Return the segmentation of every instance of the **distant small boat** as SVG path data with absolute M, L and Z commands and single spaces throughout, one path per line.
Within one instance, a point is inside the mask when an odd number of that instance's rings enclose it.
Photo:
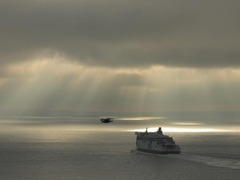
M 149 132 L 148 133 L 147 128 L 145 132 L 135 132 L 136 136 L 137 134 L 136 143 L 136 147 L 138 151 L 149 152 L 147 153 L 166 154 L 180 154 L 181 150 L 179 146 L 175 144 L 175 142 L 172 137 L 165 135 L 163 135 L 161 128 L 160 126 L 157 132 Z
M 113 122 L 113 119 L 115 118 L 102 118 L 99 120 L 103 123 L 108 123 Z

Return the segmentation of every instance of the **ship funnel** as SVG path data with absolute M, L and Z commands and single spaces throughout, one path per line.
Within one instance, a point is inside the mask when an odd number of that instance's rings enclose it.
M 159 134 L 163 134 L 161 128 L 162 127 L 159 127 L 158 132 Z

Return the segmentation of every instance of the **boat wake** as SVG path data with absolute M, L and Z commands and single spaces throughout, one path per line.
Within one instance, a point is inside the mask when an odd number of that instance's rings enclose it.
M 181 153 L 183 154 L 177 155 L 171 154 L 166 156 L 169 157 L 174 158 L 181 159 L 193 162 L 202 163 L 210 166 L 219 167 L 234 169 L 240 169 L 240 159 L 235 159 L 227 157 L 208 156 L 202 155 L 187 154 Z
M 176 154 L 169 154 L 165 155 L 157 154 L 142 152 L 136 150 L 132 150 L 131 153 L 136 154 L 140 154 L 151 155 L 155 156 L 172 158 L 177 159 L 189 161 L 193 162 L 200 163 L 211 166 L 216 167 L 228 168 L 233 169 L 240 169 L 240 159 L 238 156 L 237 158 L 225 156 L 220 156 L 202 155 L 188 154 L 182 153 L 178 155 Z

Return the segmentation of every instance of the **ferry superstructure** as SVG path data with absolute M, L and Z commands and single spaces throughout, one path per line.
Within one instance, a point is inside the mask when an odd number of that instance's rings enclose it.
M 135 132 L 136 136 L 137 134 L 136 141 L 136 147 L 138 151 L 149 152 L 147 153 L 166 154 L 180 154 L 181 150 L 179 146 L 175 144 L 175 142 L 172 137 L 165 135 L 162 132 L 161 128 L 160 126 L 157 132 L 149 132 L 148 133 L 147 128 L 145 132 Z

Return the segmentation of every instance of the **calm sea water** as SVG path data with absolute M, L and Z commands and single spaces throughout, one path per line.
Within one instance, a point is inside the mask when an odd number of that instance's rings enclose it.
M 231 124 L 220 124 L 208 123 L 191 119 L 183 118 L 133 117 L 117 117 L 114 123 L 106 124 L 101 124 L 98 117 L 0 117 L 0 179 L 6 180 L 17 179 L 29 180 L 44 179 L 104 179 L 135 179 L 186 180 L 221 179 L 238 180 L 240 176 L 240 134 L 238 131 L 238 125 L 235 121 Z M 134 130 L 149 127 L 156 127 L 161 126 L 167 131 L 163 133 L 173 136 L 177 144 L 181 146 L 182 150 L 182 154 L 178 155 L 154 155 L 135 151 L 135 139 Z

